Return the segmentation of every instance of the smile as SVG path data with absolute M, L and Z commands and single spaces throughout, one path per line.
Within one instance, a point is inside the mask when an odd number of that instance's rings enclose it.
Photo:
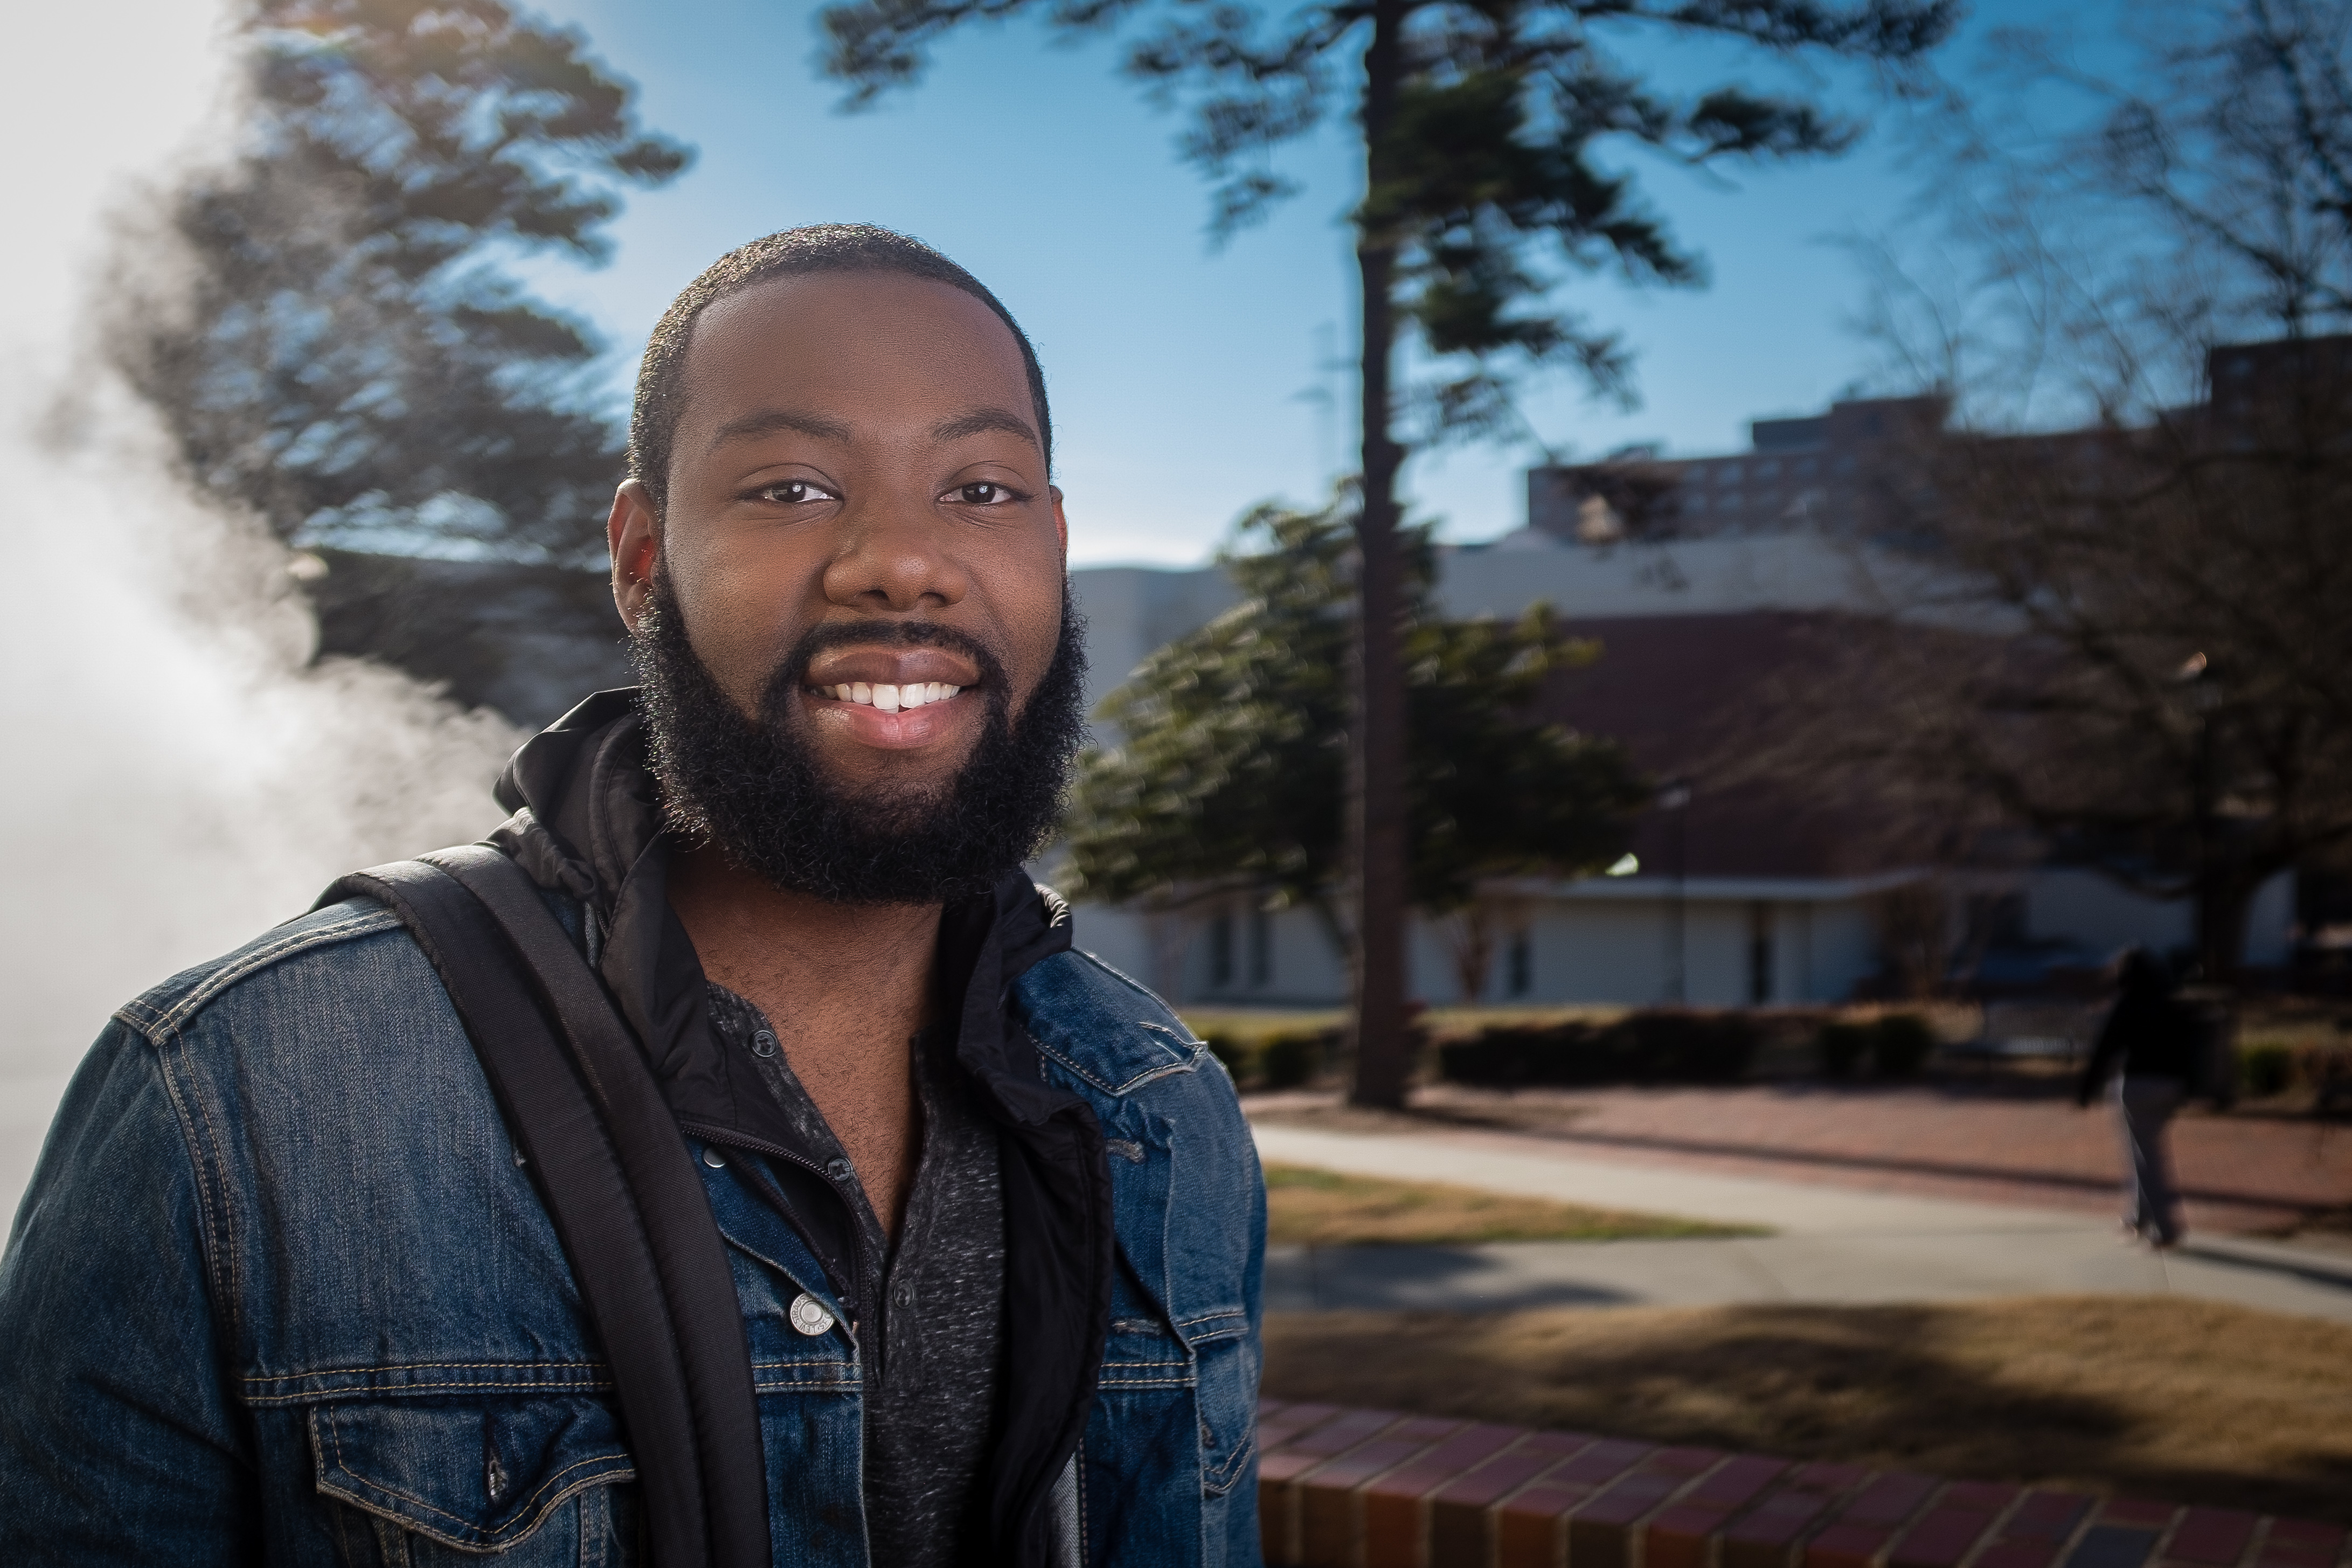
M 813 689 L 817 694 L 856 705 L 869 706 L 887 713 L 943 702 L 957 696 L 964 688 L 936 682 L 898 685 L 856 682 Z

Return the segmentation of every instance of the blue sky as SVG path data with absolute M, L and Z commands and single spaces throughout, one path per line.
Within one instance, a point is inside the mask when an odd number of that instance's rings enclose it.
M 731 245 L 793 224 L 872 221 L 921 236 L 973 269 L 1004 299 L 1036 342 L 1049 378 L 1075 563 L 1202 561 L 1242 510 L 1263 498 L 1318 496 L 1353 447 L 1353 378 L 1339 365 L 1353 352 L 1353 268 L 1342 219 L 1356 188 L 1345 126 L 1293 151 L 1285 166 L 1307 187 L 1265 224 L 1213 250 L 1205 239 L 1206 184 L 1173 153 L 1181 117 L 1155 110 L 1116 69 L 1116 44 L 1058 45 L 1024 22 L 950 38 L 923 84 L 855 116 L 838 112 L 839 89 L 816 75 L 814 5 L 725 0 L 555 0 L 536 9 L 584 28 L 601 58 L 639 84 L 646 123 L 698 146 L 697 166 L 667 190 L 634 195 L 613 230 L 618 254 L 601 270 L 541 264 L 530 270 L 545 295 L 592 318 L 612 340 L 614 384 L 624 382 L 650 326 L 677 289 Z M 1878 353 L 1853 330 L 1866 284 L 1835 237 L 1890 228 L 1918 203 L 1923 179 L 1905 160 L 1897 115 L 1880 112 L 1880 130 L 1844 160 L 1703 178 L 1651 162 L 1643 166 L 1656 205 L 1712 268 L 1707 289 L 1641 293 L 1591 280 L 1561 289 L 1559 300 L 1622 331 L 1638 354 L 1641 407 L 1595 405 L 1563 382 L 1528 399 L 1534 424 L 1552 447 L 1583 456 L 1644 440 L 1683 455 L 1744 447 L 1749 418 L 1814 410 L 1845 389 L 1906 390 L 1871 378 Z M 1485 447 L 1415 458 L 1405 476 L 1408 495 L 1454 540 L 1485 539 L 1520 525 L 1529 447 Z M 1980 5 L 1946 68 L 1964 73 L 1989 26 L 2035 19 L 2035 6 L 2003 0 Z M 1735 54 L 1696 58 L 1681 52 L 1668 68 L 1700 78 L 1755 70 Z M 1870 110 L 1875 101 L 1857 85 L 1829 78 L 1838 102 Z

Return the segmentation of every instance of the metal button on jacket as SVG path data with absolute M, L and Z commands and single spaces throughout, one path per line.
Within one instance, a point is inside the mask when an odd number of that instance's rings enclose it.
M 812 1336 L 825 1333 L 834 1325 L 835 1320 L 832 1314 L 812 1296 L 804 1292 L 796 1296 L 789 1309 L 788 1316 L 793 1327 L 802 1334 Z
M 716 1146 L 705 1145 L 701 1157 L 704 1163 L 710 1168 L 717 1169 L 724 1168 L 727 1163 L 724 1155 Z

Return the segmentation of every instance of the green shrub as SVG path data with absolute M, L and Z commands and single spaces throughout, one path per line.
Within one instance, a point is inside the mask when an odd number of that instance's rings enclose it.
M 1598 1044 L 1599 1030 L 1573 1022 L 1556 1025 L 1489 1026 L 1469 1039 L 1442 1045 L 1438 1052 L 1441 1075 L 1453 1081 L 1495 1088 L 1605 1082 L 1611 1080 L 1607 1054 Z
M 1236 1087 L 1244 1086 L 1255 1074 L 1256 1053 L 1247 1040 L 1223 1030 L 1213 1030 L 1201 1037 L 1212 1053 L 1224 1067 Z
M 2249 1098 L 2263 1098 L 2283 1093 L 2294 1087 L 2296 1078 L 2295 1052 L 2284 1043 L 2267 1042 L 2246 1046 L 2239 1054 L 2239 1069 L 2242 1092 Z
M 1868 1026 L 1853 1023 L 1832 1021 L 1822 1025 L 1816 1037 L 1821 1070 L 1827 1077 L 1843 1079 L 1852 1077 L 1871 1048 L 1873 1032 Z
M 1450 1080 L 1494 1088 L 1533 1086 L 1572 1087 L 1626 1082 L 1728 1082 L 1745 1076 L 1759 1042 L 1759 1031 L 1745 1015 L 1663 1011 L 1633 1014 L 1603 1028 L 1580 1022 L 1489 1026 L 1469 1039 L 1444 1045 L 1438 1052 L 1441 1073 Z
M 1630 1014 L 1610 1030 L 1622 1038 L 1622 1057 L 1633 1082 L 1728 1083 L 1744 1079 L 1760 1041 L 1759 1031 L 1748 1014 L 1734 1012 L 1714 1014 L 1677 1010 L 1660 1010 Z
M 1926 1019 L 1914 1014 L 1892 1014 L 1880 1017 L 1871 1030 L 1870 1049 L 1874 1074 L 1885 1079 L 1914 1076 L 1925 1066 L 1937 1043 L 1933 1029 Z
M 1265 1088 L 1275 1089 L 1296 1088 L 1310 1082 L 1321 1070 L 1328 1055 L 1329 1039 L 1326 1031 L 1292 1030 L 1270 1034 L 1261 1041 L 1256 1055 L 1256 1065 Z

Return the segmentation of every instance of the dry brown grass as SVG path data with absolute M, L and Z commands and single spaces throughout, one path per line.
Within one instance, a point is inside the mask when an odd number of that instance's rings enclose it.
M 1575 1240 L 1758 1235 L 1764 1232 L 1666 1217 L 1582 1207 L 1442 1184 L 1402 1182 L 1345 1174 L 1296 1165 L 1266 1165 L 1270 1243 L 1280 1245 L 1459 1245 L 1499 1241 Z
M 2069 1297 L 1916 1306 L 1573 1310 L 1489 1314 L 1346 1312 L 1272 1314 L 1267 1321 L 1265 1390 L 1270 1395 L 1922 1470 L 1954 1478 L 2038 1482 L 2352 1522 L 2352 1327 L 2175 1298 Z

